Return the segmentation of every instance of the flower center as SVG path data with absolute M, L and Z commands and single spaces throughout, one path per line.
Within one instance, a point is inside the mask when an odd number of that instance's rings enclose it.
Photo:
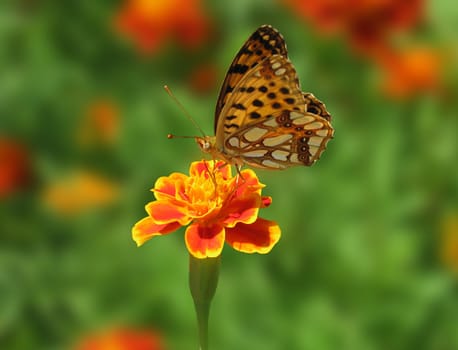
M 206 214 L 215 209 L 220 209 L 226 200 L 227 200 L 228 196 L 232 194 L 231 188 L 233 183 L 232 179 L 224 179 L 221 173 L 217 170 L 210 173 L 206 171 L 196 176 L 190 177 L 186 187 L 186 193 L 193 210 L 196 216 L 201 216 Z

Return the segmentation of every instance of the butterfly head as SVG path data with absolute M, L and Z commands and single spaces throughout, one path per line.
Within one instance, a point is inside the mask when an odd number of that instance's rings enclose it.
M 196 142 L 200 148 L 204 153 L 208 153 L 212 154 L 216 150 L 215 146 L 216 140 L 214 136 L 205 136 L 203 137 L 195 137 Z

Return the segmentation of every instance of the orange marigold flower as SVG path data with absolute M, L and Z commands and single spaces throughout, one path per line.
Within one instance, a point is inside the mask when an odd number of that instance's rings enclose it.
M 75 350 L 163 350 L 165 349 L 159 336 L 151 331 L 146 331 L 126 329 L 115 329 L 102 333 L 92 335 L 80 342 L 75 348 Z
M 75 215 L 93 209 L 112 204 L 118 199 L 120 190 L 119 185 L 108 179 L 100 175 L 86 171 L 76 171 L 76 172 L 59 179 L 47 186 L 42 195 L 43 202 L 50 208 L 56 212 L 66 215 Z
M 408 49 L 400 52 L 390 52 L 377 58 L 377 60 L 384 73 L 384 79 L 382 83 L 382 89 L 388 96 L 396 98 L 406 98 L 419 93 L 436 91 L 441 87 L 442 73 L 444 58 L 440 53 L 429 48 L 422 47 Z
M 207 63 L 199 66 L 194 69 L 191 73 L 188 79 L 189 86 L 194 92 L 201 93 L 207 93 L 211 91 L 216 87 L 217 81 L 218 71 L 215 65 Z
M 23 145 L 14 140 L 5 138 L 0 138 L 0 199 L 8 196 L 20 189 L 27 186 L 31 179 L 32 171 L 31 161 L 27 150 Z
M 402 1 L 394 0 L 283 0 L 300 15 L 310 21 L 319 30 L 324 33 L 331 34 L 342 34 L 350 39 L 353 45 L 360 50 L 369 51 L 378 46 L 385 41 L 387 35 L 393 32 L 409 28 L 415 24 L 422 18 L 424 10 L 424 0 L 406 0 Z
M 171 38 L 175 38 L 186 47 L 191 48 L 197 46 L 205 40 L 209 32 L 208 28 L 209 26 L 207 18 L 204 14 L 200 0 L 190 0 L 186 1 L 176 0 L 126 0 L 115 19 L 116 26 L 119 31 L 132 39 L 136 44 L 141 52 L 148 53 L 155 53 L 165 41 Z
M 107 99 L 102 99 L 92 102 L 87 108 L 86 114 L 84 117 L 81 127 L 77 136 L 80 143 L 85 144 L 99 143 L 100 142 L 106 144 L 111 144 L 115 142 L 119 134 L 119 114 L 117 106 L 111 101 Z
M 221 161 L 201 161 L 192 163 L 190 167 L 189 176 L 181 173 L 174 173 L 167 177 L 162 177 L 157 180 L 153 190 L 156 200 L 146 205 L 147 217 L 139 221 L 132 229 L 133 238 L 138 246 L 155 236 L 171 233 L 180 227 L 190 224 L 185 233 L 185 242 L 190 253 L 197 258 L 211 258 L 218 257 L 221 253 L 225 241 L 236 250 L 247 253 L 268 253 L 279 240 L 281 232 L 279 227 L 275 222 L 263 219 L 258 217 L 259 209 L 270 205 L 271 197 L 261 197 L 261 191 L 264 185 L 260 183 L 254 171 L 248 169 L 241 172 L 241 177 L 232 177 L 230 167 Z

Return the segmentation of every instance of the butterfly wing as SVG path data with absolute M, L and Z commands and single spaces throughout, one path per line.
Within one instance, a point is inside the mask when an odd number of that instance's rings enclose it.
M 331 118 L 323 103 L 310 94 L 301 92 L 294 67 L 286 57 L 279 55 L 274 55 L 269 57 L 248 72 L 235 86 L 231 95 L 222 111 L 216 134 L 217 146 L 225 154 L 232 158 L 240 159 L 247 164 L 261 168 L 276 169 L 282 169 L 296 165 L 312 165 L 320 156 L 333 134 L 333 130 L 330 122 Z
M 328 112 L 324 103 L 319 100 L 311 93 L 303 93 L 304 102 L 306 107 L 304 111 L 318 115 L 330 122 L 331 120 L 331 116 Z
M 334 131 L 329 121 L 313 113 L 298 111 L 284 110 L 272 113 L 268 118 L 242 128 L 230 136 L 226 142 L 226 153 L 231 154 L 245 163 L 255 167 L 269 169 L 283 169 L 293 166 L 303 165 L 310 166 L 319 159 L 328 142 L 333 136 Z
M 234 89 L 247 73 L 254 68 L 268 57 L 274 55 L 281 55 L 287 57 L 287 51 L 285 42 L 281 34 L 275 29 L 269 25 L 263 25 L 256 30 L 248 39 L 237 54 L 231 64 L 229 68 L 221 88 L 216 106 L 214 128 L 216 133 L 222 111 L 227 102 L 231 97 Z
M 234 88 L 221 113 L 221 117 L 219 118 L 216 133 L 217 146 L 221 149 L 224 149 L 224 143 L 227 138 L 241 128 L 257 123 L 262 120 L 266 119 L 276 111 L 285 109 L 290 110 L 305 111 L 305 107 L 303 95 L 298 85 L 297 75 L 295 70 L 290 61 L 283 56 L 278 55 L 274 55 L 269 57 L 248 72 L 238 83 Z
M 268 169 L 283 169 L 298 165 L 312 165 L 320 156 L 326 147 L 327 143 L 333 136 L 334 131 L 330 123 L 331 117 L 323 103 L 310 93 L 303 93 L 300 88 L 296 71 L 287 57 L 286 46 L 282 37 L 276 30 L 269 26 L 262 26 L 250 37 L 236 56 L 230 67 L 221 89 L 216 108 L 215 121 L 215 137 L 214 152 L 230 163 L 239 164 L 245 163 L 251 166 Z

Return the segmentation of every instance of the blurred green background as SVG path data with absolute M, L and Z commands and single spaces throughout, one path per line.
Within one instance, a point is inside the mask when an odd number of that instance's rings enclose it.
M 77 1 L 3 0 L 0 5 L 0 349 L 73 349 L 91 334 L 117 328 L 150 330 L 163 339 L 167 349 L 197 349 L 195 316 L 187 282 L 188 257 L 181 230 L 137 248 L 131 238 L 132 225 L 146 215 L 143 206 L 154 198 L 149 191 L 158 177 L 177 171 L 187 173 L 190 162 L 203 157 L 193 140 L 168 140 L 166 134 L 197 135 L 197 131 L 162 89 L 167 84 L 205 132 L 212 133 L 214 108 L 219 88 L 231 60 L 249 35 L 261 24 L 271 24 L 283 34 L 303 88 L 324 101 L 333 118 L 335 137 L 318 163 L 310 168 L 257 172 L 274 202 L 261 216 L 278 222 L 282 229 L 282 239 L 269 255 L 243 255 L 226 246 L 223 252 L 220 282 L 211 312 L 210 343 L 213 349 L 354 349 L 458 349 L 458 238 L 457 55 L 458 11 L 454 1 L 385 1 L 388 12 L 365 0 L 330 19 L 318 1 L 265 1 L 261 0 L 205 1 Z M 413 16 L 417 20 L 389 20 L 399 12 Z M 360 39 L 374 26 L 375 33 L 366 41 Z

